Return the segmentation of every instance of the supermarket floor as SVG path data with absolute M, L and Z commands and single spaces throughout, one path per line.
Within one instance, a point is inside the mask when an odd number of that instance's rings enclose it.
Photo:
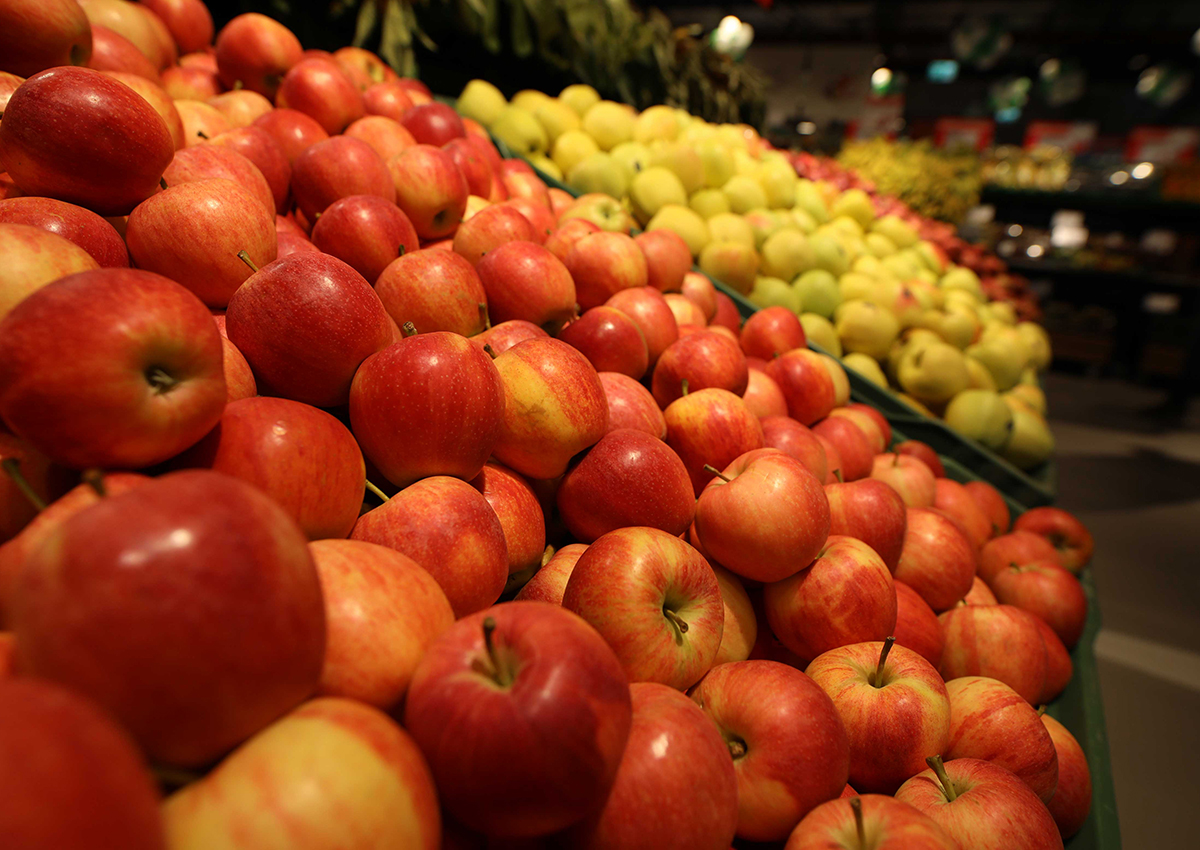
M 1182 420 L 1164 420 L 1155 411 L 1164 394 L 1128 384 L 1052 374 L 1045 382 L 1058 449 L 1059 506 L 1076 513 L 1094 533 L 1097 550 L 1092 564 L 1104 624 L 1095 647 L 1100 673 L 1124 850 L 1197 846 L 1195 814 L 1200 807 L 1200 772 L 1195 767 L 1200 738 L 1200 401 L 1194 401 Z

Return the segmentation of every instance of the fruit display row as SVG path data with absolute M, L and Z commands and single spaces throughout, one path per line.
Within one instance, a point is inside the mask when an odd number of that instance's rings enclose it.
M 808 337 L 878 386 L 895 388 L 920 413 L 943 419 L 951 428 L 1027 471 L 1044 463 L 1054 450 L 1037 373 L 1051 363 L 1049 337 L 1039 324 L 1019 320 L 1014 304 L 990 298 L 972 269 L 953 264 L 940 244 L 921 237 L 918 217 L 901 204 L 869 193 L 870 184 L 839 189 L 838 183 L 797 177 L 808 163 L 797 163 L 742 125 L 715 126 L 673 108 L 658 105 L 639 113 L 622 104 L 601 100 L 593 89 L 574 84 L 554 98 L 531 89 L 517 93 L 511 103 L 488 81 L 472 80 L 458 97 L 457 111 L 481 123 L 506 146 L 581 195 L 567 215 L 586 217 L 603 227 L 623 231 L 635 224 L 648 232 L 673 231 L 682 237 L 700 270 L 745 295 L 755 306 L 781 306 L 799 315 Z
M 586 848 L 723 850 L 753 840 L 795 848 L 1058 848 L 1089 818 L 1092 767 L 1073 734 L 1038 709 L 1066 688 L 1089 607 L 1079 576 L 1092 556 L 1092 537 L 1073 515 L 1050 507 L 1013 516 L 994 487 L 950 481 L 928 445 L 896 442 L 882 414 L 849 400 L 848 374 L 837 359 L 811 350 L 796 312 L 772 305 L 741 321 L 734 302 L 693 270 L 688 242 L 667 228 L 630 236 L 568 212 L 585 200 L 546 187 L 526 163 L 501 160 L 484 131 L 363 50 L 307 55 L 289 30 L 262 15 L 240 15 L 196 45 L 200 0 L 30 0 L 0 11 L 0 71 L 18 76 L 0 117 L 0 252 L 0 817 L 5 850 L 108 848 Z M 157 81 L 92 68 L 100 12 L 153 24 Z M 171 97 L 162 85 L 170 70 L 207 63 L 219 92 L 206 100 Z
M 934 148 L 931 139 L 894 141 L 883 137 L 876 137 L 868 140 L 847 142 L 838 155 L 838 162 L 874 183 L 879 191 L 897 198 L 929 218 L 952 223 L 961 221 L 969 209 L 978 204 L 983 181 L 981 160 L 974 152 L 949 152 Z

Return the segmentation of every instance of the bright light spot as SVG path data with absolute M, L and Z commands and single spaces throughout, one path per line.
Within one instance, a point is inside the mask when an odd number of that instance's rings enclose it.
M 1059 60 L 1055 59 L 1048 59 L 1040 67 L 1040 75 L 1044 78 L 1052 78 L 1058 75 L 1061 69 L 1061 64 Z
M 1023 231 L 1023 227 L 1019 224 L 1013 224 L 1008 227 L 1007 232 L 1010 237 L 1016 237 L 1020 236 Z
M 1012 123 L 1020 119 L 1021 113 L 1021 107 L 1011 106 L 997 110 L 994 117 L 998 123 Z
M 1192 38 L 1192 49 L 1194 53 L 1200 55 L 1200 29 L 1197 29 Z
M 1142 162 L 1132 168 L 1130 173 L 1133 178 L 1138 179 L 1144 179 L 1150 176 L 1154 170 L 1153 164 L 1149 162 Z
M 893 77 L 893 72 L 888 68 L 882 67 L 875 70 L 871 77 L 871 82 L 874 87 L 879 88 L 884 88 L 890 83 Z
M 816 131 L 816 123 L 809 121 L 803 121 L 798 123 L 797 128 L 796 128 L 799 135 L 813 135 Z
M 1158 85 L 1161 74 L 1160 69 L 1156 66 L 1145 69 L 1140 75 L 1136 87 L 1136 91 L 1142 95 L 1148 95 Z
M 1033 244 L 1026 249 L 1027 256 L 1034 259 L 1041 257 L 1044 253 L 1044 249 L 1041 245 Z
M 669 748 L 669 735 L 665 732 L 663 732 L 651 742 L 650 749 L 652 756 L 657 759 L 661 759 L 666 755 Z
M 726 15 L 720 22 L 718 26 L 718 32 L 731 36 L 739 30 L 742 22 L 739 18 L 733 15 Z
M 1122 170 L 1114 172 L 1110 177 L 1109 180 L 1113 185 L 1124 185 L 1129 179 L 1129 173 Z

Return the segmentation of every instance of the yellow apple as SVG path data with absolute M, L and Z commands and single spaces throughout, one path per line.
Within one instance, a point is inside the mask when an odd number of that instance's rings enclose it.
M 840 197 L 835 201 L 830 211 L 834 218 L 844 215 L 854 219 L 863 229 L 867 228 L 875 219 L 874 206 L 869 196 L 861 189 L 852 188 L 842 193 Z
M 753 229 L 741 216 L 731 213 L 722 213 L 708 219 L 708 227 L 714 241 L 732 241 L 742 243 L 753 249 L 755 248 L 755 237 Z
M 636 220 L 644 225 L 665 205 L 687 206 L 687 194 L 679 178 L 669 169 L 659 166 L 652 166 L 636 174 L 629 185 L 628 191 L 631 208 Z
M 911 257 L 899 252 L 880 259 L 881 264 L 890 271 L 893 275 L 902 280 L 907 280 L 916 277 L 919 270 L 919 264 L 915 264 Z
M 689 196 L 689 206 L 704 218 L 708 219 L 717 215 L 730 213 L 730 207 L 727 197 L 720 189 L 704 188 Z
M 1047 408 L 1045 392 L 1039 386 L 1025 383 L 1019 383 L 1003 395 L 1008 399 L 1018 399 L 1044 418 Z
M 508 104 L 504 96 L 496 86 L 486 80 L 472 79 L 465 86 L 456 103 L 456 110 L 463 115 L 477 121 L 486 127 L 490 126 L 500 115 Z
M 662 207 L 646 226 L 645 230 L 667 229 L 671 230 L 681 237 L 688 246 L 694 258 L 699 256 L 713 238 L 708 223 L 697 213 L 688 207 L 679 205 L 667 205 Z
M 960 266 L 955 266 L 944 274 L 940 281 L 941 288 L 947 292 L 956 289 L 960 289 L 971 293 L 981 302 L 985 300 L 978 276 L 970 269 Z
M 511 105 L 505 108 L 490 127 L 492 133 L 515 153 L 521 156 L 529 156 L 535 154 L 543 154 L 547 151 L 549 141 L 544 129 L 532 113 L 518 106 Z
M 978 360 L 969 356 L 965 359 L 970 381 L 969 388 L 975 389 L 989 390 L 995 392 L 997 391 L 997 385 L 990 371 Z
M 865 235 L 864 240 L 867 251 L 876 258 L 886 257 L 896 253 L 898 249 L 896 245 L 883 234 L 872 232 Z
M 746 150 L 737 149 L 733 149 L 732 154 L 734 165 L 735 176 L 739 175 L 755 179 L 756 183 L 761 170 L 761 163 Z
M 865 354 L 856 352 L 852 352 L 843 356 L 842 360 L 844 367 L 869 380 L 881 388 L 888 389 L 887 379 L 876 360 Z
M 517 92 L 510 101 L 511 105 L 524 109 L 532 114 L 541 106 L 554 99 L 540 90 L 526 89 Z
M 743 295 L 747 294 L 752 290 L 759 268 L 759 258 L 757 252 L 751 247 L 739 242 L 713 240 L 700 253 L 699 263 L 700 269 L 710 276 L 723 282 Z
M 800 298 L 803 310 L 807 313 L 813 313 L 828 319 L 834 316 L 834 312 L 841 302 L 841 295 L 837 280 L 831 273 L 823 269 L 812 269 L 796 277 L 792 284 Z
M 1054 438 L 1045 421 L 1033 411 L 1023 406 L 1013 409 L 1013 426 L 1011 436 L 1000 454 L 1019 468 L 1026 470 L 1034 468 L 1050 457 L 1054 450 L 1055 443 Z
M 629 182 L 625 170 L 614 161 L 609 154 L 599 151 L 578 162 L 567 174 L 566 182 L 572 189 L 582 194 L 601 193 L 620 199 L 625 195 Z
M 664 167 L 672 171 L 679 179 L 688 195 L 693 194 L 704 187 L 704 174 L 703 163 L 698 153 L 690 145 L 676 142 L 664 142 L 651 149 L 650 165 Z
M 569 174 L 576 165 L 600 150 L 593 139 L 581 130 L 576 129 L 564 132 L 556 140 L 552 148 L 551 156 L 563 174 Z
M 1052 353 L 1049 336 L 1042 326 L 1032 322 L 1023 321 L 1016 324 L 1016 330 L 1029 352 L 1029 365 L 1038 371 L 1043 371 L 1048 368 L 1052 359 Z
M 544 128 L 551 146 L 565 132 L 580 129 L 581 123 L 579 116 L 566 104 L 556 99 L 549 99 L 536 108 L 534 115 Z
M 735 150 L 739 149 L 746 152 L 749 148 L 747 139 L 744 129 L 744 125 L 726 124 L 720 124 L 717 129 L 718 138 Z
M 992 375 L 1000 392 L 1008 390 L 1017 384 L 1029 361 L 1029 351 L 1015 329 L 1001 327 L 1011 333 L 992 333 L 966 348 L 966 354 L 982 363 Z
M 638 115 L 633 128 L 633 139 L 646 145 L 655 140 L 662 140 L 669 141 L 675 139 L 679 131 L 679 123 L 674 108 L 663 105 L 658 105 L 650 107 Z
M 905 392 L 925 404 L 936 407 L 944 404 L 969 387 L 969 379 L 962 351 L 947 343 L 937 342 L 905 353 L 900 362 L 897 372 L 898 381 Z
M 915 229 L 902 219 L 895 215 L 890 214 L 878 218 L 871 227 L 873 231 L 886 237 L 894 244 L 901 249 L 913 246 L 919 241 L 919 236 Z
M 583 84 L 572 84 L 564 88 L 559 95 L 559 99 L 572 108 L 581 119 L 592 106 L 596 105 L 601 99 L 597 91 L 589 85 Z
M 795 202 L 795 191 L 797 179 L 795 168 L 785 159 L 774 158 L 768 161 L 764 161 L 759 174 L 759 181 L 766 195 L 767 201 L 766 206 L 771 209 L 781 209 L 793 207 Z
M 622 203 L 615 198 L 603 193 L 590 193 L 581 197 L 558 218 L 560 224 L 574 218 L 582 218 L 592 222 L 605 231 L 627 233 L 634 225 L 632 217 Z
M 1018 319 L 1015 309 L 1011 303 L 1004 301 L 994 301 L 984 305 L 987 315 L 990 320 L 1011 326 L 1016 326 Z
M 925 280 L 918 277 L 909 279 L 905 282 L 914 293 L 922 305 L 924 309 L 941 309 L 944 304 L 944 295 L 934 281 Z
M 624 167 L 630 180 L 639 172 L 650 166 L 651 162 L 651 153 L 647 146 L 639 142 L 627 141 L 616 146 L 609 152 L 613 159 Z
M 784 226 L 787 222 L 782 212 L 762 208 L 749 211 L 742 216 L 745 222 L 750 225 L 755 237 L 755 248 L 761 251 L 762 247 L 768 238 Z
M 776 306 L 782 306 L 794 313 L 799 313 L 800 303 L 798 296 L 787 282 L 776 277 L 759 275 L 755 280 L 753 286 L 747 297 L 752 303 L 761 308 Z
M 945 340 L 963 350 L 978 338 L 981 325 L 974 311 L 958 306 L 951 305 L 942 314 L 942 319 L 939 331 Z
M 761 249 L 763 274 L 790 282 L 803 273 L 815 267 L 815 256 L 806 236 L 796 227 L 781 227 L 763 241 Z
M 795 188 L 795 207 L 803 210 L 811 216 L 819 225 L 830 221 L 830 216 L 826 203 L 819 189 L 813 181 L 806 179 L 798 179 Z
M 825 317 L 816 313 L 804 312 L 799 317 L 807 339 L 823 348 L 831 354 L 838 357 L 842 357 L 842 345 L 833 324 Z
M 867 301 L 858 300 L 842 303 L 835 311 L 835 324 L 844 352 L 861 352 L 879 360 L 885 357 L 901 329 L 897 321 L 888 309 Z
M 710 137 L 701 139 L 695 142 L 695 149 L 701 160 L 703 172 L 704 183 L 707 188 L 720 189 L 735 173 L 735 165 L 731 151 L 716 138 Z
M 806 234 L 811 234 L 817 229 L 818 224 L 814 218 L 806 211 L 798 207 L 794 207 L 787 213 L 791 222 Z
M 839 290 L 843 301 L 858 300 L 868 300 L 885 307 L 889 306 L 887 294 L 880 291 L 881 279 L 858 272 L 851 271 L 841 275 L 838 279 Z M 896 289 L 900 288 L 897 283 Z
M 998 393 L 990 390 L 969 388 L 956 394 L 945 409 L 944 418 L 947 425 L 962 435 L 977 442 L 994 451 L 1002 449 L 1009 439 L 1013 425 L 1013 416 L 1011 410 Z
M 758 181 L 748 175 L 737 174 L 721 187 L 729 201 L 732 212 L 739 214 L 743 214 L 752 210 L 766 207 L 766 195 Z
M 610 151 L 618 145 L 632 139 L 635 117 L 632 109 L 626 105 L 606 100 L 601 100 L 589 109 L 582 119 L 582 128 L 592 136 L 602 151 Z
M 563 174 L 555 162 L 550 158 L 544 155 L 530 155 L 528 160 L 533 167 L 557 181 L 562 182 Z
M 932 243 L 922 240 L 915 247 L 915 249 L 923 261 L 926 267 L 937 275 L 943 274 L 946 270 L 946 264 L 945 255 L 940 252 Z

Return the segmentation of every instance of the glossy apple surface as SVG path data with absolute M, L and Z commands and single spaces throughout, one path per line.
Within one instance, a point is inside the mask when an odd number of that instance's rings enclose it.
M 1071 837 L 1081 829 L 1090 811 L 1092 796 L 1092 783 L 1086 755 L 1076 739 L 1061 723 L 1049 715 L 1043 714 L 1041 718 L 1050 735 L 1055 747 L 1058 764 L 1058 784 L 1048 807 L 1064 840 Z
M 273 99 L 286 72 L 302 59 L 303 48 L 295 35 L 285 26 L 264 15 L 251 13 L 236 16 L 217 33 L 215 54 L 221 83 L 231 89 L 241 86 Z
M 789 838 L 785 850 L 828 850 L 833 847 L 848 850 L 961 850 L 959 844 L 931 819 L 911 806 L 884 795 L 842 795 L 858 799 L 861 812 L 861 830 L 857 823 L 853 804 L 843 799 L 832 800 L 814 809 L 797 827 Z
M 541 601 L 561 605 L 566 585 L 572 571 L 579 558 L 588 548 L 586 544 L 569 544 L 558 549 L 522 588 L 514 598 L 518 601 Z
M 635 379 L 641 378 L 645 373 L 649 363 L 648 351 L 642 333 L 635 323 L 624 313 L 614 308 L 602 305 L 593 308 L 569 323 L 558 333 L 557 338 L 575 348 L 585 355 L 598 372 L 619 372 Z
M 870 477 L 880 480 L 892 487 L 898 493 L 909 508 L 932 508 L 936 495 L 936 479 L 926 464 L 918 459 L 898 453 L 884 453 L 875 456 Z
M 897 444 L 895 448 L 896 453 L 917 458 L 926 464 L 935 477 L 944 477 L 945 473 L 944 468 L 938 455 L 928 444 L 914 440 L 909 440 Z
M 664 412 L 667 428 L 667 442 L 682 459 L 691 479 L 696 497 L 716 474 L 705 469 L 706 465 L 720 471 L 745 453 L 763 447 L 763 429 L 757 418 L 734 393 L 721 389 L 712 388 L 691 392 L 671 403 Z
M 726 390 L 739 397 L 745 392 L 749 377 L 745 357 L 736 344 L 713 332 L 701 331 L 678 339 L 665 350 L 656 363 L 652 378 L 651 389 L 658 404 L 664 409 L 674 401 L 689 393 L 711 388 Z
M 1004 682 L 1029 703 L 1036 701 L 1044 688 L 1048 666 L 1047 654 L 1034 615 L 1010 605 L 969 605 L 955 607 L 939 615 L 943 630 L 944 650 L 940 670 L 946 680 L 967 676 L 986 676 Z
M 541 563 L 546 547 L 546 526 L 542 508 L 536 494 L 525 479 L 515 472 L 497 463 L 487 463 L 470 482 L 484 496 L 499 518 L 506 542 L 509 576 L 538 567 Z
M 894 583 L 897 599 L 897 622 L 893 631 L 897 645 L 913 650 L 927 660 L 935 669 L 939 666 L 944 648 L 944 641 L 941 630 L 941 625 L 936 614 L 915 591 L 901 581 L 897 580 Z
M 991 537 L 992 523 L 966 488 L 958 482 L 947 478 L 936 478 L 935 483 L 935 497 L 933 507 L 952 517 L 966 533 L 976 548 L 982 547 Z
M 604 390 L 609 412 L 608 425 L 609 432 L 622 428 L 630 428 L 644 432 L 661 440 L 666 440 L 666 423 L 662 412 L 647 389 L 628 375 L 611 372 L 600 372 L 599 377 Z
M 835 445 L 842 460 L 842 475 L 844 481 L 851 482 L 866 478 L 871 475 L 875 455 L 870 441 L 858 425 L 845 417 L 829 416 L 813 425 L 812 429 L 815 434 L 822 436 Z
M 1094 539 L 1089 530 L 1073 515 L 1061 509 L 1049 507 L 1040 507 L 1024 512 L 1014 523 L 1014 530 L 1027 531 L 1041 535 L 1057 550 L 1062 565 L 1072 573 L 1079 574 L 1090 561 L 1094 550 Z
M 825 448 L 819 438 L 806 426 L 787 416 L 775 416 L 762 419 L 763 446 L 778 449 L 801 462 L 820 482 L 825 482 L 827 475 L 827 461 Z
M 788 403 L 789 415 L 802 424 L 810 426 L 828 415 L 835 405 L 834 386 L 829 371 L 816 353 L 805 349 L 795 349 L 768 362 L 766 372 L 780 387 Z
M 70 0 L 16 0 L 5 5 L 0 14 L 0 52 L 4 57 L 4 70 L 23 77 L 27 77 L 54 66 L 71 65 L 86 65 L 92 52 L 92 37 L 88 19 L 79 4 Z
M 375 290 L 388 313 L 400 325 L 410 321 L 419 333 L 446 331 L 471 336 L 484 331 L 487 315 L 487 296 L 478 275 L 466 260 L 452 252 L 422 250 L 405 253 L 390 262 L 375 282 Z M 430 285 L 435 280 L 438 286 Z
M 100 267 L 120 268 L 129 266 L 129 255 L 123 240 L 109 222 L 92 212 L 76 205 L 48 198 L 21 197 L 0 200 L 0 223 L 32 226 L 62 237 L 80 247 L 90 255 Z
M 974 546 L 961 527 L 949 517 L 933 509 L 908 507 L 903 549 L 893 575 L 918 593 L 933 610 L 940 612 L 949 609 L 968 593 L 974 580 L 978 558 Z
M 1086 596 L 1078 579 L 1055 561 L 1043 560 L 1020 565 L 1015 564 L 1001 570 L 992 578 L 991 585 L 999 603 L 1019 607 L 1035 615 L 1049 625 L 1068 649 L 1073 648 L 1082 634 L 1086 622 L 1088 605 Z
M 493 322 L 499 323 L 521 319 L 553 331 L 575 315 L 576 305 L 575 285 L 565 265 L 547 249 L 533 242 L 515 241 L 502 244 L 482 258 L 475 268 L 487 294 L 488 311 Z
M 1059 554 L 1052 544 L 1040 535 L 1025 530 L 1015 530 L 1009 533 L 1001 535 L 990 540 L 980 549 L 978 574 L 985 582 L 989 582 L 1001 571 L 1014 563 L 1021 564 L 1044 560 L 1051 560 L 1061 562 Z
M 375 195 L 355 195 L 337 200 L 326 209 L 313 227 L 311 239 L 317 248 L 344 261 L 374 285 L 391 262 L 400 256 L 419 251 L 419 239 L 410 221 L 394 203 Z M 421 327 L 422 332 L 437 328 Z
M 830 534 L 844 535 L 861 540 L 873 549 L 893 573 L 899 562 L 904 543 L 907 526 L 907 513 L 903 501 L 893 488 L 875 479 L 867 478 L 859 481 L 824 485 L 830 512 Z
M 642 287 L 619 291 L 608 299 L 606 305 L 620 310 L 631 318 L 642 332 L 647 345 L 650 366 L 654 366 L 667 348 L 679 338 L 678 328 L 671 311 L 661 293 L 650 287 Z
M 964 486 L 988 518 L 991 526 L 990 537 L 995 537 L 1008 532 L 1010 523 L 1010 512 L 1008 506 L 1003 497 L 995 487 L 982 481 L 967 482 Z
M 795 313 L 785 307 L 773 306 L 755 312 L 747 319 L 740 332 L 741 345 L 747 356 L 760 358 L 769 362 L 776 356 L 804 346 L 806 342 L 804 331 Z

